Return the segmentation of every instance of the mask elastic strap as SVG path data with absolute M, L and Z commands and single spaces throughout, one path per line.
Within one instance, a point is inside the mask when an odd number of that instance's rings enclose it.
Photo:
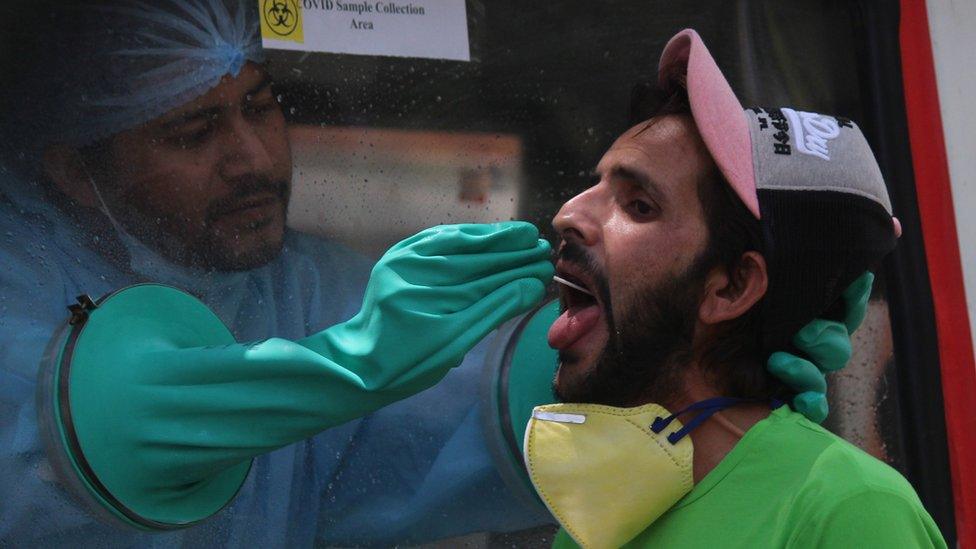
M 716 397 L 697 402 L 665 418 L 657 417 L 650 427 L 655 434 L 659 434 L 678 417 L 691 411 L 701 411 L 694 418 L 677 431 L 668 434 L 667 440 L 673 444 L 677 444 L 680 440 L 716 413 L 725 409 L 741 404 L 759 402 L 769 402 L 771 409 L 779 408 L 783 403 L 777 399 L 766 401 L 758 399 L 749 399 L 729 397 Z
M 125 233 L 125 232 L 120 225 L 111 213 L 101 193 L 99 188 L 94 179 L 87 170 L 88 169 L 83 167 L 98 201 L 99 201 L 100 209 L 107 217 L 117 232 L 121 233 Z

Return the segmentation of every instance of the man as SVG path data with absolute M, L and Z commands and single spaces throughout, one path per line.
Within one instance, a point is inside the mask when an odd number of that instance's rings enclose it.
M 562 289 L 563 314 L 550 326 L 549 343 L 559 351 L 560 365 L 553 385 L 563 404 L 536 408 L 525 439 L 526 463 L 538 492 L 564 528 L 553 546 L 712 547 L 945 547 L 945 542 L 909 484 L 897 472 L 782 405 L 784 387 L 763 367 L 770 353 L 789 348 L 794 330 L 841 299 L 840 289 L 889 251 L 901 229 L 892 214 L 881 175 L 860 130 L 849 120 L 792 110 L 743 109 L 698 35 L 687 29 L 671 39 L 660 60 L 659 81 L 668 99 L 656 115 L 621 135 L 596 166 L 597 183 L 565 204 L 553 221 L 562 238 L 556 275 L 576 284 Z
M 278 337 L 296 341 L 354 317 L 360 309 L 372 265 L 342 246 L 285 229 L 285 211 L 291 180 L 291 161 L 284 120 L 265 71 L 253 3 L 204 0 L 154 3 L 122 2 L 30 4 L 28 12 L 40 20 L 16 39 L 41 41 L 17 74 L 25 93 L 5 81 L 5 145 L 15 144 L 0 174 L 0 295 L 3 305 L 0 339 L 0 545 L 176 546 L 309 546 L 315 543 L 346 545 L 420 542 L 474 531 L 519 529 L 551 521 L 543 509 L 518 502 L 507 493 L 482 442 L 478 389 L 485 345 L 477 348 L 433 390 L 257 458 L 238 494 L 221 514 L 189 529 L 153 534 L 105 523 L 63 491 L 41 442 L 36 402 L 38 366 L 48 341 L 67 318 L 67 307 L 81 293 L 98 297 L 139 282 L 160 282 L 181 288 L 202 299 L 243 343 Z M 405 333 L 401 336 L 412 344 L 430 339 Z

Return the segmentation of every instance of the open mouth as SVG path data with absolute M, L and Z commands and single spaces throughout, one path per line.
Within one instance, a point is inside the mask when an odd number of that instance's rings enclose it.
M 566 350 L 573 346 L 592 330 L 599 321 L 602 314 L 602 308 L 595 294 L 592 284 L 564 268 L 557 267 L 557 274 L 553 279 L 560 284 L 560 299 L 563 311 L 550 328 L 548 335 L 548 340 L 550 347 L 560 350 Z
M 591 297 L 593 296 L 592 292 L 591 292 L 584 287 L 565 278 L 564 278 L 557 275 L 553 277 L 554 281 L 569 287 L 569 288 L 585 294 Z

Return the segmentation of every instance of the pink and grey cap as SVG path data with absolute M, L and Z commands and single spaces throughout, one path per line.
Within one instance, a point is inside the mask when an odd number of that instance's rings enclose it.
M 892 208 L 881 172 L 865 137 L 853 120 L 788 108 L 743 108 L 698 33 L 688 28 L 675 35 L 664 48 L 658 68 L 658 83 L 667 93 L 685 87 L 696 127 L 722 175 L 752 214 L 760 221 L 763 230 L 764 252 L 770 270 L 770 288 L 763 308 L 767 347 L 781 348 L 799 327 L 829 309 L 846 286 L 867 269 L 876 267 L 883 256 L 890 252 L 902 230 L 897 219 L 892 216 Z M 797 293 L 813 293 L 813 299 L 798 299 Z

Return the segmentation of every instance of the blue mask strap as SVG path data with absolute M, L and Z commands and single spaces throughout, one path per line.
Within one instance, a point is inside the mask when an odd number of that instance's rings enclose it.
M 697 402 L 665 418 L 659 417 L 655 419 L 650 428 L 656 435 L 662 431 L 679 416 L 694 411 L 700 411 L 697 415 L 680 429 L 667 435 L 667 441 L 675 444 L 714 414 L 727 408 L 745 403 L 764 402 L 763 400 L 728 397 L 715 397 Z M 784 403 L 776 399 L 771 399 L 770 405 L 773 410 L 779 407 Z

